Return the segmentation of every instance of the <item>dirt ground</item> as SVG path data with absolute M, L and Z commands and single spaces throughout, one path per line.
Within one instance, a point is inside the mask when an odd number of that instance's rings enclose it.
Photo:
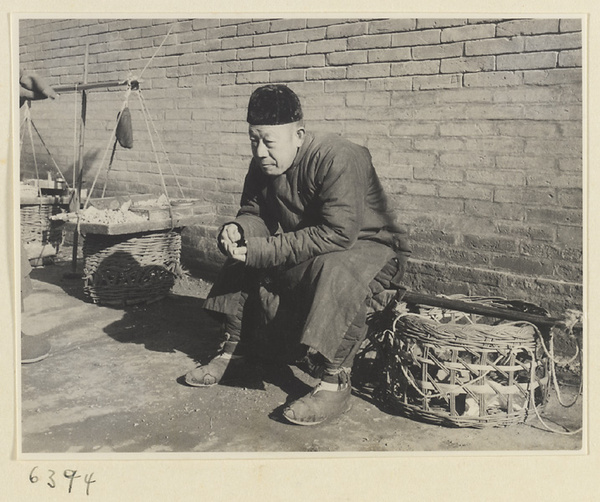
M 547 431 L 534 415 L 526 423 L 498 428 L 450 428 L 423 423 L 387 413 L 367 398 L 353 395 L 353 409 L 337 420 L 313 428 L 290 425 L 280 415 L 285 403 L 306 393 L 316 381 L 295 367 L 270 360 L 260 360 L 230 384 L 200 389 L 187 386 L 181 377 L 201 361 L 206 361 L 217 349 L 218 326 L 200 308 L 211 284 L 194 276 L 178 282 L 169 297 L 151 304 L 116 309 L 85 302 L 81 279 L 70 277 L 71 260 L 58 258 L 56 263 L 33 269 L 32 275 L 34 291 L 26 300 L 22 323 L 25 333 L 46 336 L 52 345 L 51 355 L 43 361 L 21 366 L 21 449 L 25 453 L 227 452 L 371 452 L 563 450 L 577 452 L 582 449 L 582 434 L 564 435 Z M 545 421 L 555 429 L 577 429 L 582 421 L 582 398 L 571 408 L 560 407 L 553 392 L 543 414 Z M 563 386 L 564 399 L 570 401 L 577 391 L 576 386 Z

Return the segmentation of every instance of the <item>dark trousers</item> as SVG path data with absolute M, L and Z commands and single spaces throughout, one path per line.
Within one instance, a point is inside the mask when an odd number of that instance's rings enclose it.
M 306 316 L 314 307 L 310 301 L 304 301 L 312 290 L 311 280 L 290 281 L 287 272 L 278 274 L 238 267 L 239 273 L 243 275 L 239 296 L 232 312 L 224 315 L 224 331 L 228 334 L 224 348 L 226 352 L 245 353 L 260 332 L 267 333 L 266 338 L 271 340 L 271 345 L 279 343 L 284 351 L 294 354 L 293 346 L 299 346 L 302 342 L 300 335 Z M 392 257 L 369 283 L 366 295 L 360 303 L 352 321 L 330 356 L 324 358 L 326 371 L 334 372 L 341 367 L 351 368 L 355 356 L 367 333 L 367 314 L 373 296 L 387 289 L 395 289 L 401 287 L 400 282 L 403 275 L 405 262 L 402 258 Z M 303 277 L 311 277 L 311 274 L 303 274 Z

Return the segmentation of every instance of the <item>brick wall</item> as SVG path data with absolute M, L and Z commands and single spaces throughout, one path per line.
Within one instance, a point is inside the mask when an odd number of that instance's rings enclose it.
M 582 306 L 582 40 L 580 19 L 344 19 L 24 20 L 20 27 L 20 65 L 38 71 L 56 85 L 82 81 L 85 47 L 89 43 L 88 82 L 125 79 L 129 73 L 139 75 L 173 26 L 173 31 L 143 74 L 142 93 L 186 196 L 200 198 L 214 205 L 215 225 L 234 216 L 250 154 L 245 113 L 248 98 L 254 87 L 268 82 L 287 83 L 302 98 L 308 129 L 337 132 L 369 148 L 392 203 L 410 232 L 414 253 L 406 282 L 415 289 L 437 293 L 493 294 L 526 299 L 555 310 Z M 129 97 L 134 126 L 134 149 L 118 150 L 107 184 L 108 193 L 160 193 L 160 179 L 137 96 Z M 71 171 L 74 150 L 75 94 L 64 94 L 55 102 L 35 103 L 31 115 L 58 164 Z M 86 137 L 85 178 L 89 187 L 109 144 L 114 120 L 124 98 L 124 89 L 89 92 Z M 185 259 L 214 265 L 221 262 L 213 243 L 215 226 L 186 230 Z M 22 177 L 32 176 L 30 146 L 24 143 Z M 40 147 L 35 148 L 42 175 L 52 164 Z M 176 187 L 172 174 L 165 177 L 172 195 Z

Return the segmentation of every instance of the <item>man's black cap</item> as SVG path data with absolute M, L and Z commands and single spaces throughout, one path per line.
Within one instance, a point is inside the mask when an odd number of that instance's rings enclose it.
M 303 115 L 299 98 L 294 92 L 285 85 L 277 84 L 269 84 L 256 89 L 252 94 L 249 101 L 247 117 L 247 122 L 251 125 L 278 125 L 296 122 L 302 119 Z

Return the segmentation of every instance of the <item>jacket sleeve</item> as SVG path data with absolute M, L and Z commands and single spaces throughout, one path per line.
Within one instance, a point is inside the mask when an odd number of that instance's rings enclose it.
M 234 221 L 226 223 L 221 227 L 218 236 L 224 227 L 230 223 L 236 223 L 241 230 L 243 240 L 253 237 L 260 237 L 265 238 L 271 236 L 277 230 L 277 224 L 272 215 L 268 215 L 266 209 L 262 192 L 265 183 L 264 176 L 252 161 L 246 176 L 241 198 L 240 208 Z
M 326 155 L 316 168 L 315 179 L 317 186 L 317 215 L 314 219 L 316 223 L 294 231 L 266 237 L 251 237 L 246 239 L 247 247 L 247 265 L 258 268 L 295 265 L 316 256 L 335 251 L 339 251 L 351 248 L 357 240 L 363 222 L 365 207 L 365 200 L 368 188 L 368 171 L 371 164 L 370 157 L 366 148 L 359 152 L 346 147 L 332 154 Z

